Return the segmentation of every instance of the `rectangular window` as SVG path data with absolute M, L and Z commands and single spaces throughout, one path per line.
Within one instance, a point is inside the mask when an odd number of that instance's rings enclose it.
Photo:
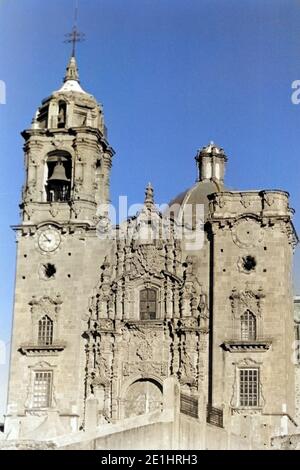
M 148 288 L 147 289 L 143 289 L 140 293 L 140 316 L 141 320 L 152 320 L 156 319 L 156 302 L 157 304 L 156 290 Z
M 36 371 L 34 378 L 33 401 L 33 408 L 46 408 L 50 407 L 51 403 L 52 376 L 52 371 Z
M 243 407 L 250 407 L 259 405 L 259 370 L 256 368 L 246 368 L 244 369 L 240 369 L 239 374 L 239 405 Z

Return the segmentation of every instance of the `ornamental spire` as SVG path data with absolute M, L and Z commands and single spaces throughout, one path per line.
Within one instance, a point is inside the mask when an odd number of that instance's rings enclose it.
M 64 82 L 68 81 L 69 80 L 77 81 L 79 84 L 79 75 L 76 60 L 74 56 L 71 56 L 71 57 L 68 64 L 66 69 L 66 73 L 64 78 Z
M 150 182 L 149 182 L 146 188 L 145 193 L 145 199 L 144 204 L 147 208 L 152 209 L 154 206 L 154 191 L 152 186 Z

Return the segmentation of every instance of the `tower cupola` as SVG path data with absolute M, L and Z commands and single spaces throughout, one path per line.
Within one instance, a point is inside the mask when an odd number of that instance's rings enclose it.
M 62 86 L 51 94 L 48 98 L 44 99 L 35 116 L 32 123 L 32 129 L 68 129 L 76 127 L 90 127 L 99 130 L 104 136 L 106 133 L 102 105 L 98 103 L 94 96 L 85 91 L 81 86 L 79 79 L 79 73 L 75 56 L 71 56 L 68 63 Z
M 195 159 L 197 163 L 198 171 L 198 181 L 209 181 L 207 180 L 224 183 L 225 169 L 227 160 L 227 156 L 225 154 L 223 149 L 219 147 L 211 141 L 208 145 L 199 150 L 198 151 Z

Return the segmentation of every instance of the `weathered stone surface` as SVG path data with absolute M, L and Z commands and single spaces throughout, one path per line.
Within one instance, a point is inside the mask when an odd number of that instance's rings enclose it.
M 190 190 L 174 199 L 176 207 L 162 214 L 156 209 L 152 186 L 147 185 L 144 205 L 140 212 L 117 227 L 112 227 L 108 215 L 110 170 L 114 152 L 107 142 L 102 110 L 93 97 L 82 90 L 77 80 L 76 61 L 69 64 L 64 86 L 43 102 L 30 129 L 24 131 L 26 176 L 22 204 L 22 222 L 17 228 L 17 265 L 9 395 L 5 432 L 12 446 L 32 437 L 40 428 L 47 437 L 78 435 L 81 441 L 97 442 L 98 437 L 88 438 L 89 433 L 115 426 L 115 433 L 120 432 L 126 448 L 137 431 L 121 428 L 127 418 L 144 426 L 145 433 L 175 432 L 176 444 L 169 434 L 163 442 L 165 446 L 184 445 L 189 448 L 270 448 L 271 437 L 293 432 L 295 416 L 295 384 L 291 345 L 294 339 L 291 276 L 292 254 L 297 238 L 292 225 L 288 194 L 282 191 L 227 191 L 223 185 L 227 158 L 223 150 L 211 143 L 197 154 L 199 180 Z M 162 425 L 143 421 L 142 415 L 160 416 L 166 406 L 166 394 L 170 393 L 170 381 L 175 380 L 175 396 L 170 396 L 172 424 Z M 45 429 L 51 412 L 59 424 L 52 427 L 52 436 Z M 96 444 L 115 447 L 110 437 Z M 244 370 L 251 383 L 241 385 Z M 181 412 L 179 405 L 181 393 L 184 398 Z

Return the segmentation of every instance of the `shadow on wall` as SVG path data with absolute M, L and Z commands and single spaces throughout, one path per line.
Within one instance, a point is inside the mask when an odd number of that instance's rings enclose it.
M 300 295 L 300 247 L 299 245 L 296 249 L 294 259 L 294 268 L 293 272 L 294 286 L 294 294 L 296 295 Z

